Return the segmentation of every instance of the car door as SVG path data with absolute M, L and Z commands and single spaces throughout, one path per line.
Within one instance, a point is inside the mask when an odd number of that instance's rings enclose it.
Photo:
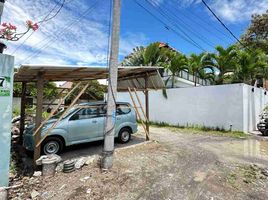
M 77 143 L 90 141 L 95 140 L 99 137 L 99 128 L 98 111 L 96 107 L 92 106 L 93 107 L 83 108 L 81 109 L 69 118 L 68 129 L 70 142 L 73 143 Z

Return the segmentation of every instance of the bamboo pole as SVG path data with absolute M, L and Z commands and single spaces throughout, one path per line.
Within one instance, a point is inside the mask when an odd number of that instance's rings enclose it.
M 88 82 L 76 97 L 70 105 L 63 113 L 58 119 L 48 130 L 45 134 L 43 138 L 37 143 L 36 147 L 40 146 L 40 145 L 52 130 L 57 126 L 60 121 L 65 115 L 74 105 L 80 97 L 85 91 L 88 88 L 89 84 Z
M 146 121 L 147 123 L 148 121 L 147 117 L 143 108 L 139 97 L 138 96 L 136 89 L 134 87 L 134 92 L 138 101 L 140 107 L 142 111 L 144 118 Z
M 81 82 L 80 82 L 70 91 L 69 92 L 65 97 L 61 99 L 56 108 L 54 108 L 48 117 L 43 121 L 42 122 L 35 131 L 33 135 L 34 136 L 35 136 L 49 119 L 51 119 L 51 118 L 55 113 L 58 109 L 68 96 L 70 96 L 81 84 Z
M 129 93 L 135 109 L 138 117 L 141 121 L 141 123 L 146 134 L 146 138 L 149 138 L 149 134 L 148 133 L 145 125 L 143 121 L 137 108 L 136 109 L 136 104 L 132 94 L 131 95 L 131 90 L 132 89 L 128 88 Z

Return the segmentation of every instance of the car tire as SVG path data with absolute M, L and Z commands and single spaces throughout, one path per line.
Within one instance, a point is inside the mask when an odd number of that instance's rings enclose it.
M 121 143 L 128 143 L 130 141 L 131 137 L 131 130 L 128 128 L 122 128 L 119 133 L 118 136 L 118 141 Z
M 58 154 L 62 151 L 64 146 L 63 142 L 60 138 L 56 137 L 50 137 L 46 138 L 42 144 L 42 154 L 46 155 L 53 154 Z
M 268 136 L 268 130 L 266 130 L 261 134 L 264 136 Z

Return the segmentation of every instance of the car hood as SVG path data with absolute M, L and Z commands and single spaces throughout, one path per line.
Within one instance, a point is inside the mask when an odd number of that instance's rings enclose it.
M 42 129 L 42 131 L 44 131 L 51 127 L 53 124 L 53 123 L 57 121 L 57 119 L 51 119 L 49 120 L 45 123 L 45 124 Z M 31 124 L 26 127 L 26 133 L 31 134 L 33 134 L 35 127 L 35 123 L 33 124 Z

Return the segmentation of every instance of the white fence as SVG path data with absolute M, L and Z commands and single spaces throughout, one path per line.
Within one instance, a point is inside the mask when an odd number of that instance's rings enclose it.
M 182 88 L 168 89 L 167 91 L 168 99 L 164 98 L 162 91 L 149 91 L 150 121 L 159 122 L 165 122 L 169 124 L 186 126 L 189 125 L 197 125 L 211 127 L 216 127 L 235 130 L 246 132 L 256 130 L 256 124 L 259 120 L 259 115 L 262 111 L 268 101 L 268 93 L 267 96 L 265 90 L 244 84 L 233 84 L 229 85 L 210 86 L 202 87 Z M 126 101 L 132 103 L 128 93 L 118 93 L 118 101 Z M 144 106 L 144 94 L 140 91 L 139 96 Z

